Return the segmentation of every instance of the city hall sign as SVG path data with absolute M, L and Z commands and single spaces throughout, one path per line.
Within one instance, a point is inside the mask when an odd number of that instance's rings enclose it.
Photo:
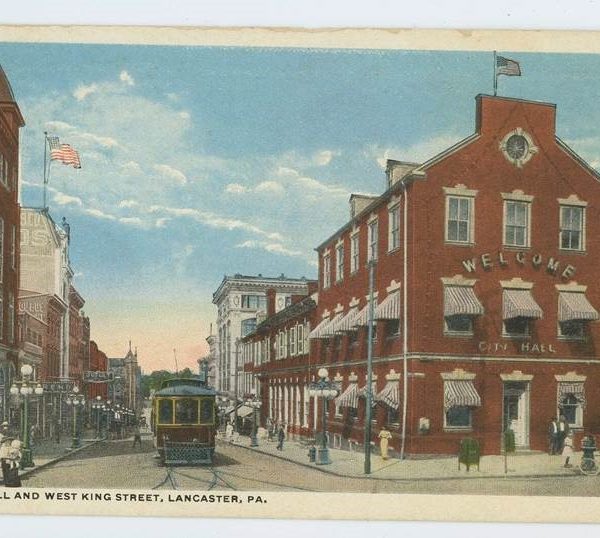
M 550 275 L 557 276 L 567 280 L 572 278 L 575 275 L 576 269 L 572 264 L 563 264 L 557 259 L 551 256 L 546 257 L 539 253 L 531 255 L 521 251 L 507 253 L 500 251 L 495 254 L 485 253 L 473 258 L 462 260 L 462 264 L 468 273 L 474 273 L 480 267 L 487 271 L 491 270 L 495 267 L 503 267 L 514 265 L 523 267 L 529 265 L 536 269 L 542 269 Z

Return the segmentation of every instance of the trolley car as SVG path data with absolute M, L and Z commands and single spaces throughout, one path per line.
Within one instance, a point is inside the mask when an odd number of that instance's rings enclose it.
M 216 426 L 215 390 L 207 386 L 201 378 L 173 378 L 163 382 L 160 389 L 153 395 L 151 420 L 154 442 L 162 463 L 169 465 L 186 465 L 211 464 L 214 455 Z

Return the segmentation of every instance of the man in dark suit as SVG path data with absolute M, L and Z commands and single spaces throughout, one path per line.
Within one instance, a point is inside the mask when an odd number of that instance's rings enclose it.
M 549 450 L 550 455 L 554 455 L 559 454 L 559 423 L 557 418 L 552 418 L 548 426 Z

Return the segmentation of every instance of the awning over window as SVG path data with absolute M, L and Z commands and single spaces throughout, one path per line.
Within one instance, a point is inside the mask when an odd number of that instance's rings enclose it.
M 366 398 L 367 396 L 367 386 L 365 383 L 365 386 L 358 389 L 358 396 L 362 398 Z M 372 381 L 372 386 L 371 390 L 372 400 L 375 404 L 376 386 L 377 382 L 376 381 Z
M 331 323 L 332 319 L 326 318 L 314 328 L 309 334 L 309 338 L 312 339 L 329 338 L 329 335 L 325 332 L 327 328 Z
M 563 405 L 567 399 L 570 395 L 574 396 L 581 406 L 585 407 L 586 403 L 585 390 L 583 382 L 564 382 L 558 384 L 558 400 L 559 406 Z
M 381 303 L 381 304 L 376 307 L 374 315 L 374 319 L 379 320 L 395 320 L 400 319 L 400 294 L 398 289 L 388 295 Z
M 367 302 L 367 305 L 361 309 L 354 320 L 353 325 L 355 328 L 368 326 L 369 306 Z M 374 311 L 377 307 L 376 303 Z
M 444 317 L 453 316 L 457 315 L 476 316 L 485 314 L 483 306 L 477 297 L 472 286 L 444 286 Z
M 538 319 L 543 318 L 543 312 L 541 308 L 534 299 L 530 290 L 522 289 L 504 289 L 503 294 L 503 319 L 505 320 L 520 317 Z
M 400 399 L 399 382 L 396 380 L 392 381 L 388 381 L 386 385 L 383 390 L 379 393 L 375 395 L 375 402 L 382 403 L 393 409 L 398 410 L 400 405 Z
M 475 388 L 472 380 L 446 380 L 444 383 L 444 408 L 449 409 L 453 407 L 481 407 L 481 399 Z
M 352 307 L 348 312 L 340 321 L 337 327 L 337 332 L 341 333 L 355 331 L 356 329 L 354 323 L 356 318 L 360 312 L 358 307 Z
M 244 405 L 240 405 L 237 409 L 237 416 L 241 418 L 244 418 L 248 416 L 253 413 L 253 408 L 249 406 Z M 226 410 L 225 413 L 226 415 L 233 414 L 235 410 L 236 409 L 232 406 Z
M 335 400 L 336 405 L 342 407 L 348 407 L 356 409 L 358 406 L 358 390 L 357 383 L 354 382 L 349 384 L 345 391 L 338 397 Z
M 597 320 L 600 318 L 599 314 L 587 299 L 584 293 L 580 292 L 559 292 L 559 321 L 563 322 L 581 320 Z
M 343 314 L 340 313 L 335 316 L 334 317 L 327 326 L 322 329 L 321 333 L 323 338 L 330 338 L 336 335 L 339 323 L 343 317 Z

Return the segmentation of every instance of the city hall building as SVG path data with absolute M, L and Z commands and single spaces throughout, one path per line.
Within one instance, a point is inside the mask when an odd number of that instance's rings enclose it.
M 556 106 L 546 103 L 481 95 L 476 97 L 475 133 L 425 163 L 387 161 L 387 190 L 379 197 L 352 196 L 349 221 L 319 246 L 319 289 L 309 337 L 310 351 L 300 364 L 286 363 L 286 378 L 311 382 L 323 365 L 340 387 L 339 396 L 327 407 L 331 444 L 347 448 L 362 442 L 365 411 L 369 275 L 370 265 L 374 274 L 373 441 L 384 424 L 392 431 L 391 446 L 397 454 L 456 453 L 461 438 L 477 438 L 485 454 L 500 453 L 503 430 L 514 430 L 518 450 L 547 450 L 549 420 L 562 413 L 576 433 L 576 447 L 583 433 L 600 433 L 600 327 L 599 236 L 600 176 L 556 135 Z M 307 436 L 319 431 L 320 405 L 302 388 L 283 404 L 296 406 L 301 412 L 289 409 L 284 416 L 298 416 Z M 272 350 L 252 368 L 260 381 L 264 420 L 273 409 L 272 394 L 281 402 L 277 387 L 268 388 L 278 368 L 272 364 L 283 353 Z

